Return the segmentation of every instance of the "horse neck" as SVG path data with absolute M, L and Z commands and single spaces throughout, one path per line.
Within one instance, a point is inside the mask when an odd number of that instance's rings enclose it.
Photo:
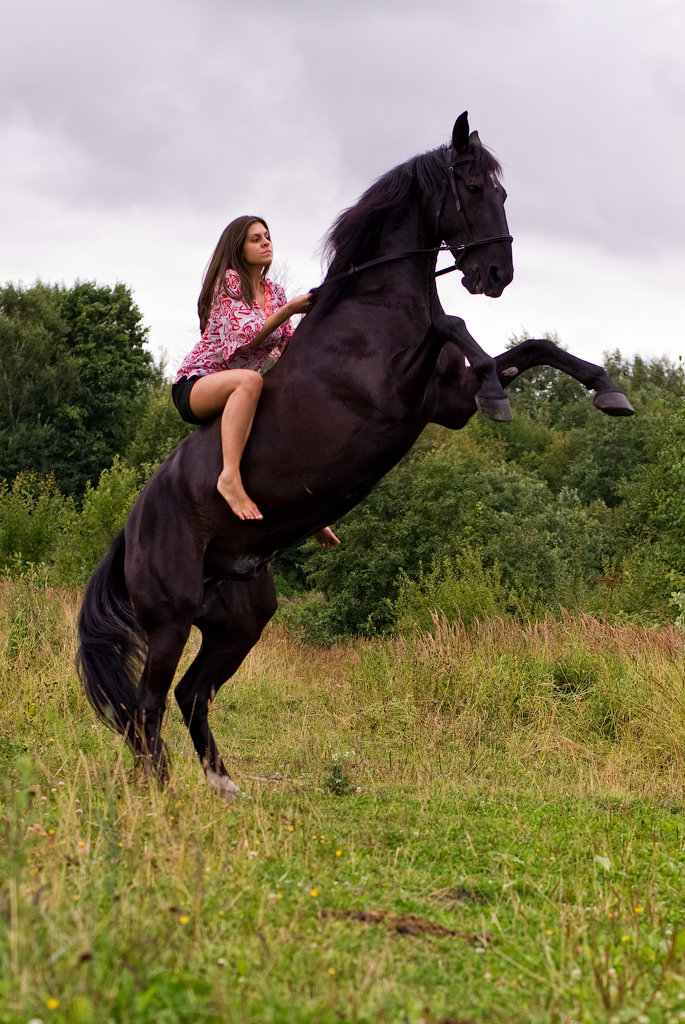
M 396 288 L 406 294 L 408 290 L 414 293 L 428 293 L 434 280 L 433 272 L 436 260 L 435 243 L 427 226 L 426 220 L 417 197 L 413 202 L 387 213 L 380 230 L 374 258 L 399 257 L 396 262 L 392 260 L 386 265 L 391 268 L 389 288 Z
M 435 242 L 422 207 L 420 195 L 416 195 L 394 209 L 386 212 L 378 229 L 375 243 L 352 261 L 354 265 L 362 268 L 347 283 L 343 276 L 349 273 L 350 265 L 337 258 L 332 263 L 328 276 L 331 280 L 343 277 L 341 288 L 348 297 L 374 287 L 382 279 L 384 291 L 389 294 L 396 292 L 416 298 L 423 293 L 429 301 L 434 291 Z M 375 260 L 387 261 L 365 269 L 365 265 Z

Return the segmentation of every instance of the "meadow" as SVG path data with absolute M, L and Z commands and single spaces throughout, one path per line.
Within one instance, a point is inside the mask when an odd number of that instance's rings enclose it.
M 685 657 L 682 627 L 612 624 L 583 614 L 551 616 L 535 623 L 496 617 L 463 625 L 436 618 L 426 631 L 323 648 L 305 646 L 276 622 L 216 701 L 211 723 L 243 798 L 228 806 L 207 788 L 177 708 L 171 702 L 164 731 L 172 757 L 171 785 L 161 792 L 135 771 L 121 740 L 95 721 L 74 672 L 76 591 L 50 590 L 29 580 L 0 583 L 0 1024 L 110 1024 L 407 1022 L 411 1024 L 594 1024 L 685 1021 Z

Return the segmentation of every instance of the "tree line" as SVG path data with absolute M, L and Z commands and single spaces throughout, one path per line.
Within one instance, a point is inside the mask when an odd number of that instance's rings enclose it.
M 306 639 L 325 643 L 353 633 L 375 635 L 415 622 L 429 627 L 436 612 L 466 621 L 487 614 L 533 616 L 566 608 L 646 621 L 671 621 L 685 616 L 685 374 L 682 364 L 663 358 L 626 360 L 616 353 L 605 358 L 606 369 L 635 405 L 636 417 L 612 419 L 594 410 L 589 393 L 571 379 L 545 367 L 526 373 L 509 390 L 515 420 L 506 426 L 476 417 L 459 433 L 430 425 L 406 458 L 339 524 L 343 546 L 335 552 L 321 551 L 312 542 L 284 555 L 275 563 L 284 619 Z M 0 569 L 14 576 L 30 574 L 53 585 L 81 585 L 89 576 L 148 476 L 190 429 L 173 409 L 164 369 L 148 352 L 141 314 L 128 289 L 85 282 L 70 288 L 39 283 L 29 288 L 7 284 L 0 292 Z

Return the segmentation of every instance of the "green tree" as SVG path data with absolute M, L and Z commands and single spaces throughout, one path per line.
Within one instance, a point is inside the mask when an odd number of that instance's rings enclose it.
M 88 480 L 97 480 L 116 454 L 124 450 L 135 433 L 138 418 L 145 405 L 151 385 L 161 383 L 162 371 L 145 347 L 147 331 L 129 290 L 121 284 L 110 287 L 83 281 L 69 288 L 39 283 L 29 288 L 7 284 L 0 293 L 0 476 L 12 479 L 21 471 L 34 471 L 41 475 L 53 474 L 63 493 L 82 494 Z
M 617 385 L 631 394 L 639 392 L 647 399 L 655 399 L 671 404 L 678 404 L 685 393 L 685 368 L 681 357 L 677 362 L 667 357 L 656 357 L 649 360 L 636 356 L 631 360 L 625 358 L 617 351 L 605 354 L 604 365 L 608 373 Z
M 167 458 L 178 444 L 196 428 L 181 419 L 171 399 L 171 389 L 168 382 L 164 381 L 151 387 L 144 407 L 135 421 L 135 431 L 123 455 L 126 464 L 140 470 L 149 475 Z
M 59 443 L 53 419 L 57 405 L 61 379 L 67 394 L 71 386 L 71 375 L 60 371 L 57 352 L 66 328 L 58 307 L 56 289 L 41 283 L 28 290 L 8 285 L 0 291 L 0 476 L 12 479 L 23 469 L 47 474 L 56 460 Z

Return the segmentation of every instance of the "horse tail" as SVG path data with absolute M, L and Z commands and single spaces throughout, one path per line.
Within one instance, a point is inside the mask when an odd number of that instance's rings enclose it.
M 87 697 L 97 713 L 107 726 L 124 735 L 130 744 L 135 747 L 136 739 L 135 710 L 136 687 L 146 656 L 146 640 L 131 603 L 124 574 L 125 536 L 122 530 L 116 537 L 89 582 L 84 597 L 78 621 L 79 647 L 76 660 L 77 670 Z

